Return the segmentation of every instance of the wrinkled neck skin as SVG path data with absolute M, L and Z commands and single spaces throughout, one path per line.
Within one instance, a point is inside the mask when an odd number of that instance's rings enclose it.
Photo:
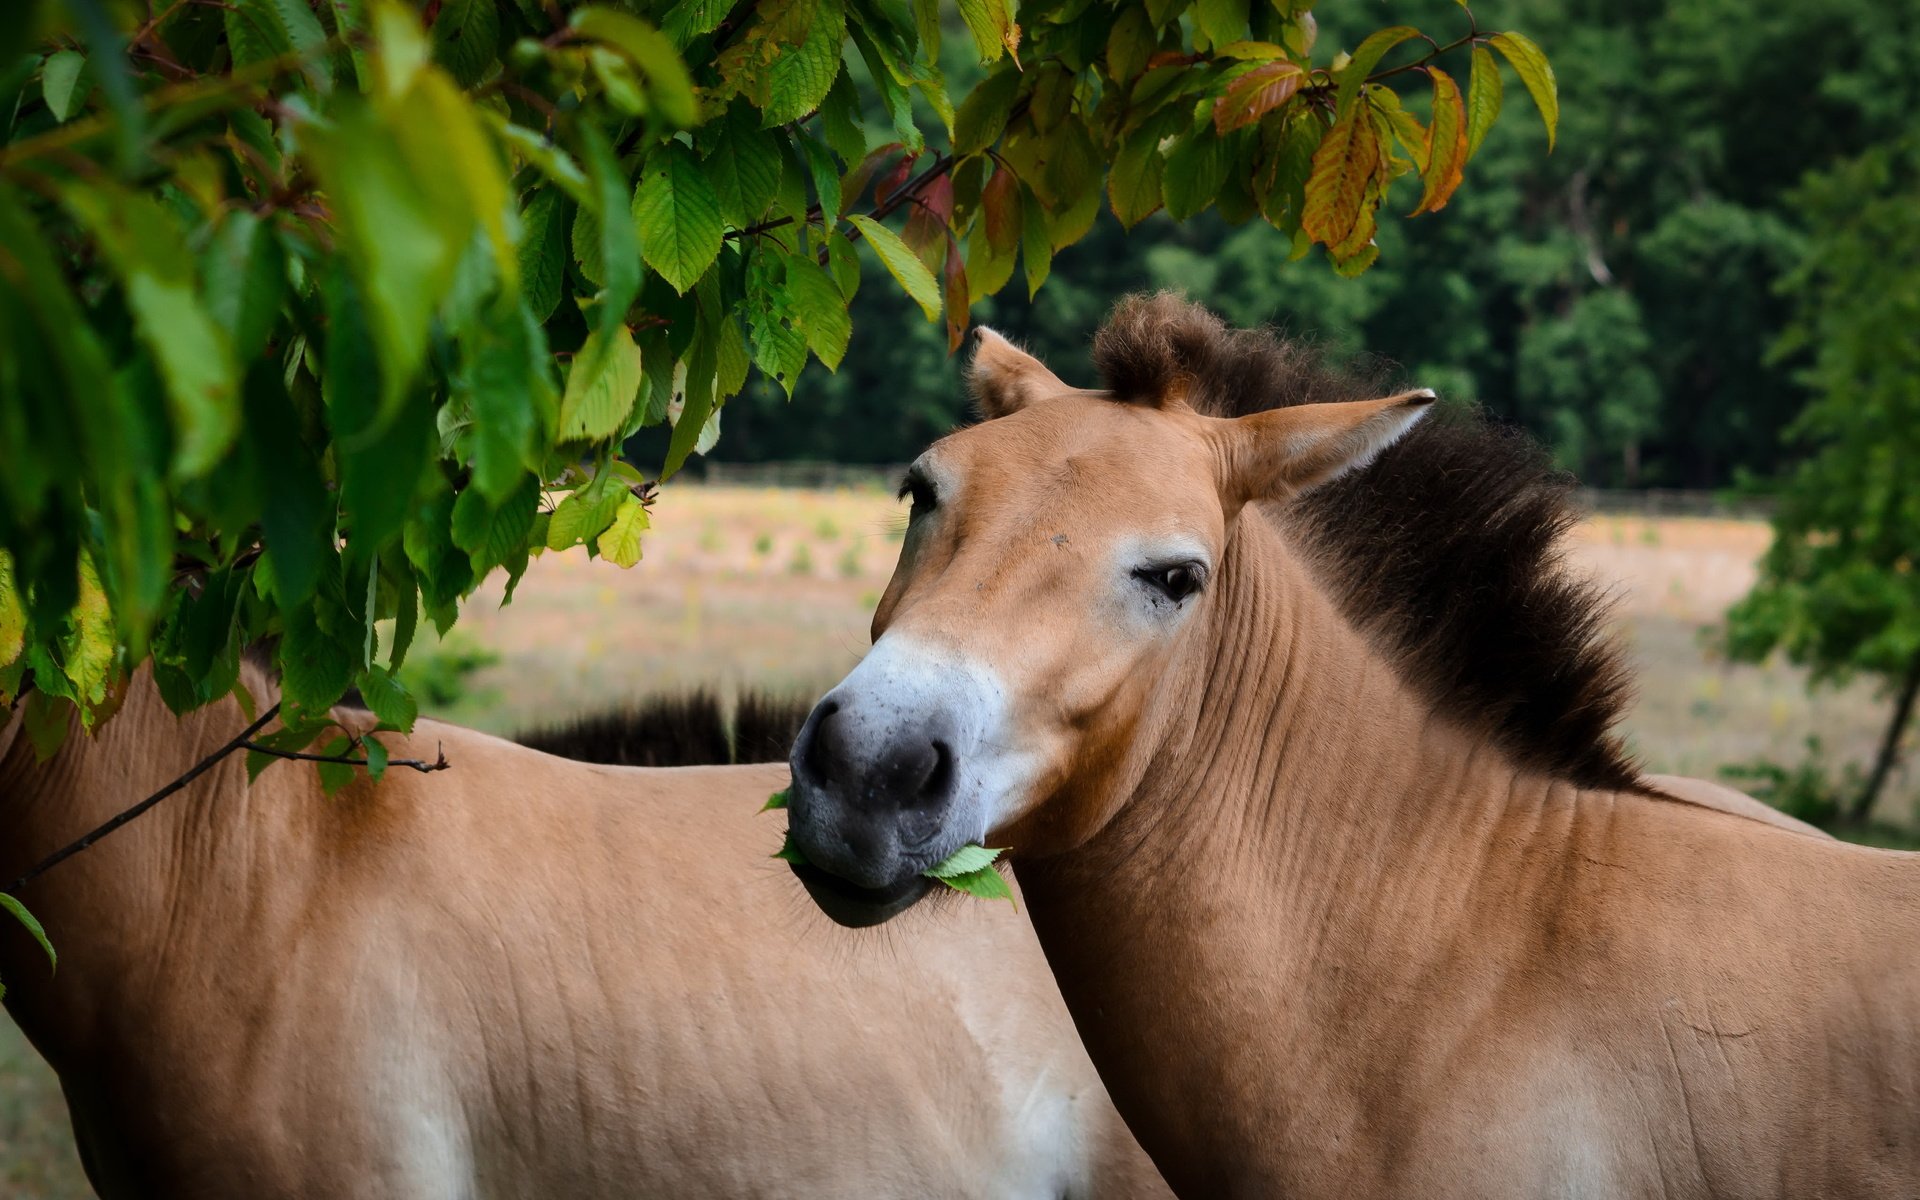
M 1191 655 L 1156 692 L 1163 708 L 1144 717 L 1132 757 L 1133 794 L 1101 832 L 1074 851 L 1015 864 L 1042 942 L 1094 1060 L 1128 1121 L 1175 1188 L 1187 1196 L 1276 1196 L 1370 1178 L 1396 1115 L 1378 1102 L 1393 1080 L 1445 1046 L 1415 1046 L 1422 1022 L 1410 1019 L 1431 987 L 1468 1006 L 1497 986 L 1485 967 L 1499 951 L 1488 909 L 1517 903 L 1541 884 L 1542 864 L 1529 853 L 1488 853 L 1501 831 L 1527 840 L 1544 819 L 1545 780 L 1525 780 L 1496 753 L 1428 711 L 1317 588 L 1265 516 L 1249 509 L 1239 520 L 1209 607 L 1216 628 L 1194 630 Z
M 97 844 L 60 864 L 22 889 L 19 895 L 61 950 L 59 1002 L 49 1001 L 54 989 L 26 985 L 45 978 L 47 963 L 36 946 L 9 921 L 0 921 L 0 979 L 9 985 L 6 1004 L 29 1036 L 58 1068 L 94 1054 L 107 1023 L 139 1018 L 139 999 L 163 976 L 174 986 L 180 969 L 215 961 L 194 944 L 209 932 L 194 916 L 207 912 L 228 914 L 225 937 L 271 936 L 280 917 L 260 903 L 256 857 L 275 845 L 283 891 L 299 875 L 299 862 L 287 858 L 284 831 L 305 790 L 314 790 L 311 772 L 268 771 L 257 787 L 244 787 L 244 755 L 234 754 L 189 786 Z M 144 671 L 131 682 L 123 708 L 92 737 L 76 726 L 55 758 L 38 764 L 26 737 L 0 732 L 0 886 L 179 776 L 242 730 L 247 719 L 231 698 L 177 718 L 164 705 Z M 246 681 L 264 704 L 273 700 L 264 680 L 249 670 Z M 111 928 L 99 928 L 97 915 L 115 913 Z M 180 904 L 190 889 L 194 904 Z

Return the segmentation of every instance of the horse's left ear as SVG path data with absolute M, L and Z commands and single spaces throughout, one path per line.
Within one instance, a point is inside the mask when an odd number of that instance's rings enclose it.
M 983 416 L 990 419 L 1017 411 L 1036 401 L 1073 391 L 1035 358 L 986 326 L 975 326 L 974 348 L 968 372 L 970 385 Z
M 1368 464 L 1424 416 L 1437 396 L 1428 388 L 1371 401 L 1305 404 L 1271 410 L 1220 422 L 1215 439 L 1222 497 L 1235 506 L 1255 499 L 1280 499 L 1296 495 Z

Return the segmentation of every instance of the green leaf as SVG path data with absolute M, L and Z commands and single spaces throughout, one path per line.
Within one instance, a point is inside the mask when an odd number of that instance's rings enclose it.
M 1546 57 L 1536 44 L 1521 34 L 1508 32 L 1494 35 L 1490 40 L 1491 45 L 1502 53 L 1514 68 L 1537 106 L 1547 130 L 1550 152 L 1554 145 L 1559 114 L 1556 82 L 1553 70 Z
M 681 403 L 677 414 L 672 416 L 672 431 L 667 454 L 660 477 L 664 481 L 677 472 L 696 449 L 709 417 L 718 403 L 717 387 L 718 353 L 712 317 L 703 313 L 702 327 L 697 331 L 684 366 L 684 373 L 675 379 Z
M 996 861 L 1003 850 L 991 849 L 975 844 L 970 844 L 961 847 L 940 863 L 925 870 L 922 874 L 930 877 L 944 879 L 973 873 L 989 866 Z
M 589 6 L 575 11 L 569 19 L 569 27 L 583 36 L 613 45 L 629 56 L 647 77 L 649 95 L 664 118 L 674 125 L 684 127 L 697 124 L 698 116 L 691 77 L 682 59 L 670 40 L 644 21 L 618 10 L 597 6 Z
M 932 274 L 901 238 L 879 222 L 865 215 L 853 214 L 846 219 L 861 231 L 883 264 L 907 293 L 922 309 L 928 320 L 935 320 L 941 312 L 940 289 Z
M 535 317 L 524 307 L 507 302 L 495 302 L 469 330 L 464 345 L 465 369 L 452 380 L 457 394 L 465 399 L 472 417 L 471 444 L 475 487 L 494 502 L 505 498 L 540 466 L 541 429 L 553 427 L 554 400 L 546 341 Z
M 770 857 L 796 864 L 805 865 L 807 860 L 794 843 L 790 832 L 785 835 L 781 849 Z
M 641 283 L 640 248 L 634 220 L 621 218 L 623 209 L 629 205 L 627 176 L 605 135 L 592 121 L 580 125 L 578 132 L 580 146 L 592 185 L 592 203 L 582 207 L 582 215 L 590 212 L 600 218 L 595 226 L 598 244 L 597 266 L 602 290 L 597 299 L 590 325 L 605 340 L 625 324 L 628 310 L 639 293 Z
M 642 556 L 642 533 L 651 526 L 644 505 L 630 492 L 625 492 L 610 524 L 598 537 L 598 545 L 601 555 L 622 568 L 631 568 L 639 562 Z
M 0 893 L 0 906 L 13 916 L 28 932 L 38 944 L 48 958 L 51 969 L 57 970 L 58 959 L 56 951 L 41 924 L 21 902 L 9 894 Z
M 535 322 L 545 323 L 560 299 L 565 276 L 567 249 L 564 216 L 565 198 L 561 190 L 553 187 L 542 187 L 534 190 L 520 214 L 522 232 L 517 252 L 522 294 L 529 314 Z
M 463 489 L 455 500 L 450 531 L 455 545 L 469 554 L 473 578 L 479 579 L 495 567 L 511 560 L 526 545 L 540 497 L 537 475 L 523 474 L 517 489 L 498 504 L 493 504 L 476 488 Z
M 1353 53 L 1348 65 L 1340 72 L 1335 111 L 1338 119 L 1344 120 L 1367 77 L 1386 53 L 1399 44 L 1420 36 L 1417 30 L 1408 26 L 1395 26 L 1377 31 L 1367 37 Z
M 759 812 L 784 809 L 788 806 L 789 794 L 789 789 L 782 789 L 771 794 Z
M 1117 83 L 1125 84 L 1140 74 L 1157 46 L 1158 40 L 1145 7 L 1129 5 L 1115 20 L 1109 32 L 1106 47 L 1107 76 Z
M 202 259 L 207 313 L 226 334 L 238 362 L 251 360 L 265 345 L 279 312 L 286 286 L 285 259 L 270 226 L 242 207 L 225 214 Z
M 1030 189 L 1022 186 L 1022 261 L 1031 299 L 1049 276 L 1053 248 L 1048 216 L 1042 204 Z
M 367 772 L 370 779 L 377 782 L 383 777 L 389 762 L 389 753 L 384 743 L 374 736 L 368 735 L 362 739 L 362 748 L 367 764 Z
M 1004 131 L 1020 87 L 1021 73 L 1010 66 L 990 76 L 974 88 L 957 110 L 952 142 L 954 154 L 958 159 L 978 153 L 995 143 Z
M 331 797 L 350 784 L 355 776 L 354 765 L 342 762 L 320 762 L 315 764 L 324 795 Z M 318 753 L 331 757 L 344 757 L 352 750 L 353 742 L 344 735 L 329 741 Z
M 846 28 L 846 16 L 840 0 L 819 0 L 807 27 L 805 41 L 774 59 L 769 73 L 767 102 L 763 107 L 763 124 L 769 128 L 801 120 L 811 114 L 822 104 L 840 71 Z
M 36 688 L 26 696 L 22 717 L 23 725 L 37 762 L 43 763 L 52 759 L 64 745 L 73 726 L 71 719 L 76 709 L 71 698 L 50 694 L 38 679 L 46 672 L 37 664 L 35 668 Z
M 714 187 L 723 221 L 736 228 L 743 228 L 760 218 L 774 199 L 780 180 L 779 150 L 772 135 L 762 130 L 744 107 L 737 107 L 727 122 L 727 126 L 703 162 Z
M 841 195 L 841 180 L 837 165 L 828 147 L 803 131 L 796 138 L 813 183 L 821 215 L 822 228 L 831 228 L 838 222 Z
M 589 177 L 571 155 L 539 133 L 506 121 L 490 111 L 482 108 L 480 115 L 493 129 L 502 142 L 558 186 L 577 202 L 590 208 L 597 208 L 600 202 Z
M 448 290 L 471 228 L 470 209 L 445 213 L 421 187 L 423 176 L 451 170 L 439 162 L 421 162 L 399 144 L 391 127 L 366 103 L 347 103 L 332 128 L 303 133 L 308 156 L 326 192 L 338 245 L 360 282 L 368 312 L 366 322 L 379 355 L 378 399 L 383 421 L 398 411 L 426 355 L 430 327 L 437 307 Z
M 642 373 L 641 351 L 624 326 L 603 343 L 600 333 L 591 333 L 575 358 L 574 366 L 568 377 L 560 409 L 559 437 L 563 440 L 580 439 L 596 441 L 611 437 L 622 429 L 638 396 Z
M 1215 133 L 1210 124 L 1202 123 L 1167 152 L 1162 188 L 1168 215 L 1177 220 L 1184 220 L 1200 212 L 1213 202 L 1225 180 L 1231 157 L 1227 145 Z
M 1191 11 L 1195 25 L 1211 47 L 1217 48 L 1245 38 L 1248 32 L 1249 6 L 1248 0 L 1197 0 Z
M 90 87 L 83 88 L 79 86 L 86 64 L 86 56 L 75 51 L 63 50 L 48 57 L 42 68 L 43 97 L 56 122 L 63 123 L 84 104 Z
M 867 150 L 867 137 L 861 126 L 861 111 L 859 97 L 846 71 L 841 69 L 820 109 L 822 134 L 827 143 L 845 162 L 856 163 L 865 157 Z
M 362 673 L 358 682 L 360 692 L 369 709 L 382 724 L 403 732 L 411 731 L 418 716 L 418 706 L 415 699 L 401 682 L 393 677 L 385 667 L 375 665 Z
M 95 238 L 120 279 L 139 334 L 160 366 L 177 435 L 173 469 L 183 479 L 204 474 L 223 456 L 240 429 L 239 375 L 228 339 L 199 301 L 195 266 L 177 219 L 154 198 L 129 192 L 104 181 L 69 184 L 61 194 L 68 207 Z
M 444 0 L 434 20 L 431 31 L 433 57 L 447 69 L 462 88 L 470 88 L 481 82 L 498 60 L 500 19 L 496 0 Z
M 309 604 L 284 615 L 284 631 L 279 650 L 284 699 L 295 715 L 303 718 L 322 717 L 330 706 L 337 702 L 352 681 L 356 664 L 354 652 L 317 625 L 313 605 Z
M 691 152 L 678 142 L 669 142 L 652 151 L 633 196 L 632 215 L 646 262 L 681 293 L 687 292 L 719 255 L 724 232 L 719 198 L 713 185 Z
M 1017 907 L 1013 892 L 1003 877 L 993 867 L 989 866 L 967 874 L 938 878 L 948 887 L 982 899 L 1005 899 Z
M 788 299 L 791 303 L 793 324 L 804 336 L 808 347 L 829 370 L 836 370 L 844 356 L 853 331 L 846 298 L 832 278 L 807 255 L 792 255 L 786 261 Z
M 1108 176 L 1108 189 L 1112 211 L 1124 227 L 1130 229 L 1161 206 L 1163 162 L 1158 149 L 1158 137 L 1137 137 L 1122 147 Z
M 1491 53 L 1482 46 L 1473 47 L 1466 105 L 1467 113 L 1467 155 L 1469 159 L 1476 153 L 1487 132 L 1493 125 L 1501 109 L 1503 85 L 1496 63 Z

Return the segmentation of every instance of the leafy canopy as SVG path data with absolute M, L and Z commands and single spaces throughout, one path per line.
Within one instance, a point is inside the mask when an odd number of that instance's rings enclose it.
M 1727 644 L 1733 657 L 1758 661 L 1778 648 L 1810 667 L 1816 679 L 1843 679 L 1860 670 L 1894 679 L 1920 671 L 1920 572 L 1914 559 L 1920 538 L 1920 400 L 1920 314 L 1920 139 L 1884 145 L 1805 182 L 1795 196 L 1808 236 L 1804 259 L 1781 286 L 1793 299 L 1797 318 L 1776 348 L 1776 360 L 1801 362 L 1800 378 L 1815 395 L 1789 433 L 1808 453 L 1781 484 L 1772 542 L 1754 590 L 1728 613 Z
M 1532 41 L 1473 26 L 1445 46 L 1406 25 L 1378 31 L 1347 50 L 1318 44 L 1310 4 L 967 0 L 946 14 L 929 0 L 691 0 L 574 5 L 528 0 L 239 0 L 142 6 L 127 0 L 28 0 L 0 33 L 0 360 L 0 706 L 25 700 L 25 727 L 41 755 L 56 751 L 76 707 L 88 728 L 109 716 L 131 670 L 148 661 L 169 705 L 184 712 L 235 690 L 241 648 L 274 637 L 286 709 L 275 747 L 299 750 L 325 733 L 329 705 L 355 686 L 387 729 L 410 728 L 417 705 L 396 677 L 422 619 L 445 631 L 482 578 L 504 569 L 508 596 L 533 555 L 578 546 L 627 567 L 642 557 L 652 488 L 718 439 L 724 407 L 755 370 L 789 390 L 809 357 L 837 368 L 853 336 L 848 304 L 874 263 L 957 345 L 972 303 L 1009 285 L 1018 266 L 1031 293 L 1106 207 L 1128 226 L 1154 211 L 1265 219 L 1348 275 L 1373 263 L 1381 203 L 1403 175 L 1416 213 L 1444 207 L 1501 104 L 1500 71 L 1512 71 L 1554 130 L 1554 76 Z M 621 447 L 640 428 L 671 427 L 664 462 L 628 463 Z M 942 65 L 956 60 L 977 83 L 951 93 Z

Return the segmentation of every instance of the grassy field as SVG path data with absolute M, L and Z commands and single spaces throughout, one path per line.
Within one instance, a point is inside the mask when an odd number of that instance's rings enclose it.
M 868 617 L 891 571 L 904 522 L 903 507 L 881 490 L 795 491 L 735 488 L 680 488 L 657 506 L 644 561 L 628 572 L 578 554 L 549 555 L 535 563 L 510 606 L 501 609 L 497 588 L 475 599 L 450 643 L 415 650 L 421 666 L 451 683 L 458 658 L 494 657 L 462 680 L 464 691 L 429 712 L 501 733 L 655 693 L 706 685 L 730 694 L 748 688 L 819 693 L 843 675 L 865 651 Z M 1618 629 L 1638 667 L 1642 690 L 1625 728 L 1638 754 L 1655 770 L 1711 777 L 1725 764 L 1760 759 L 1797 763 L 1809 736 L 1819 737 L 1832 763 L 1864 762 L 1873 749 L 1885 706 L 1865 684 L 1808 697 L 1801 672 L 1783 664 L 1732 667 L 1712 654 L 1707 634 L 1719 614 L 1748 587 L 1768 535 L 1765 525 L 1727 520 L 1598 517 L 1581 527 L 1570 559 L 1616 592 Z M 9 1022 L 0 1021 L 0 1196 L 60 1199 L 90 1195 L 80 1175 L 54 1080 Z M 1913 822 L 1920 784 L 1909 772 L 1896 778 L 1879 814 L 1894 824 Z

